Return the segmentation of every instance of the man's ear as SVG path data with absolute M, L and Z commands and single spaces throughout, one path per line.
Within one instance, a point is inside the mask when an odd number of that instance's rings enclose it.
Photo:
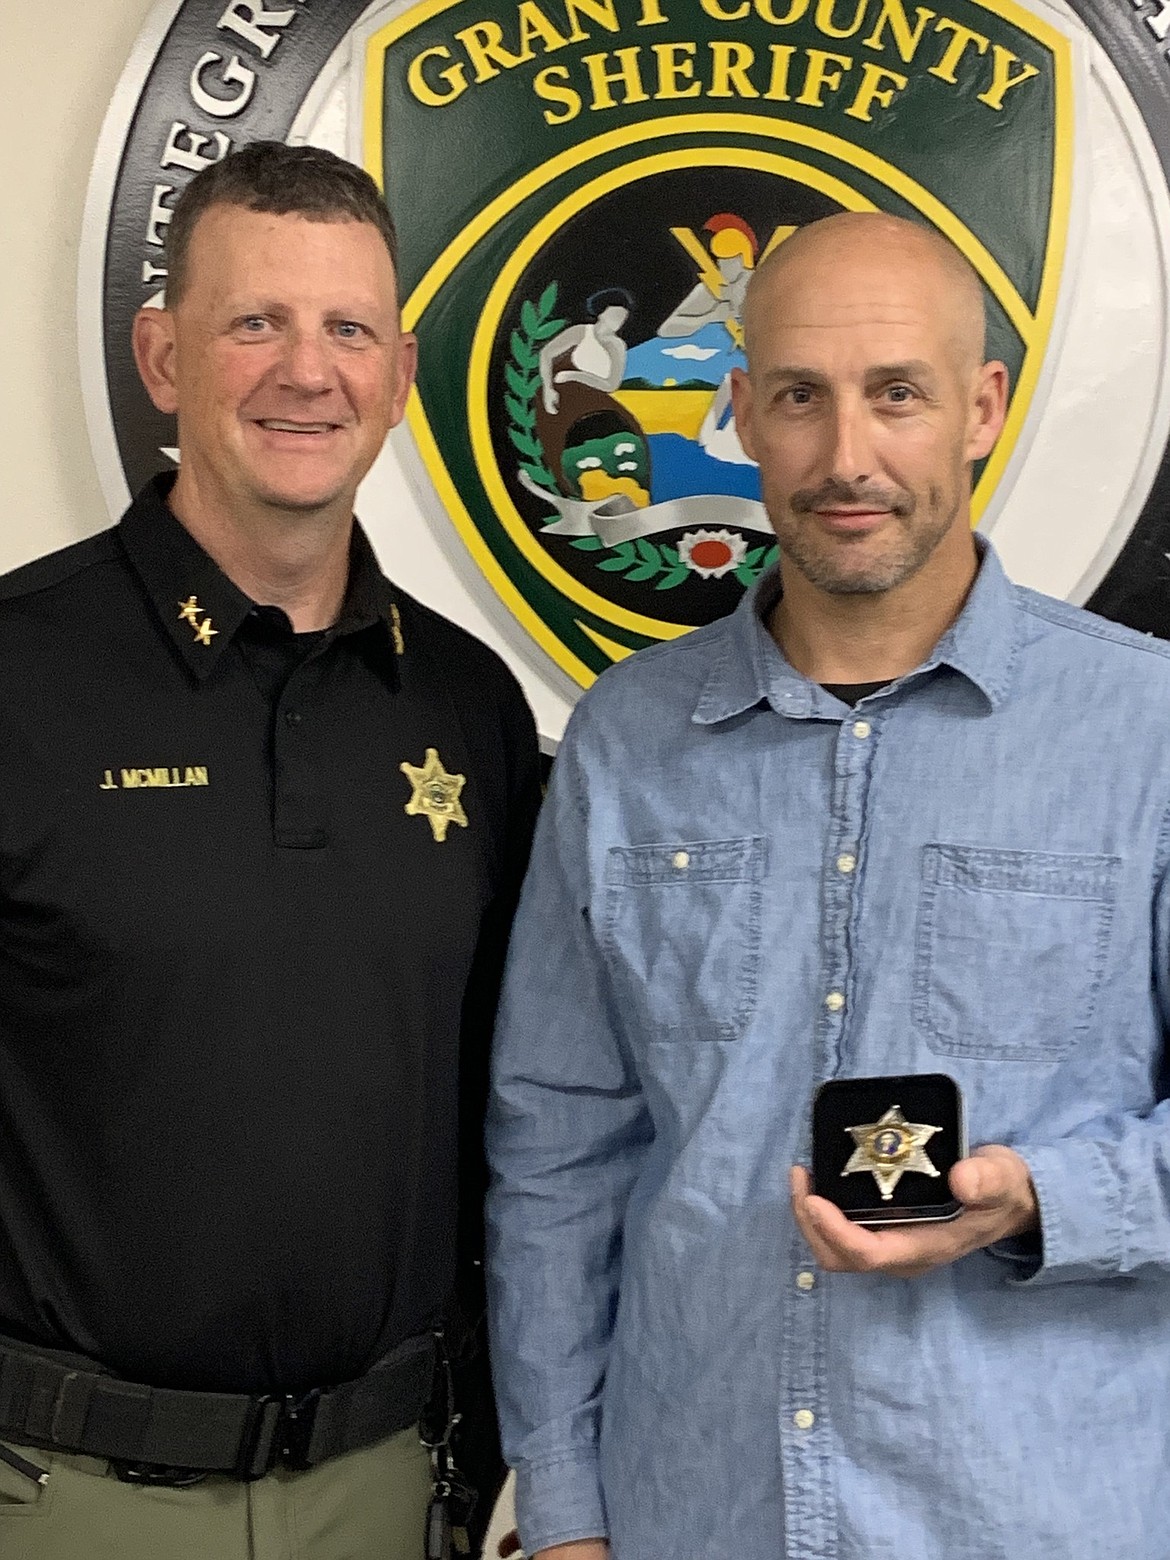
M 968 461 L 977 461 L 991 452 L 1002 430 L 1007 410 L 1009 377 L 1006 365 L 997 359 L 982 365 L 979 370 L 971 404 L 966 455 Z
M 166 415 L 177 412 L 177 395 L 174 382 L 175 356 L 175 325 L 173 313 L 156 307 L 143 307 L 136 313 L 132 328 L 132 346 L 135 360 L 141 379 L 155 407 Z
M 743 448 L 751 460 L 755 460 L 754 441 L 751 426 L 751 413 L 753 394 L 749 373 L 735 366 L 731 371 L 731 396 L 736 432 Z
M 413 332 L 403 332 L 400 337 L 399 346 L 395 367 L 395 383 L 392 403 L 391 426 L 397 426 L 404 414 L 410 391 L 415 381 L 418 356 L 418 340 Z

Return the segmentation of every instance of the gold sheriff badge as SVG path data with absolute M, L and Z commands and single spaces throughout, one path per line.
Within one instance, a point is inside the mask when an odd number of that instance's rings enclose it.
M 449 774 L 445 769 L 435 748 L 427 747 L 424 764 L 421 768 L 403 761 L 399 768 L 412 785 L 412 796 L 405 806 L 405 811 L 409 816 L 422 815 L 427 816 L 436 842 L 443 842 L 451 822 L 466 828 L 468 820 L 459 798 L 467 779 L 462 774 Z
M 855 1149 L 841 1176 L 857 1172 L 872 1172 L 883 1199 L 889 1201 L 903 1173 L 916 1172 L 937 1178 L 940 1173 L 924 1151 L 925 1144 L 942 1128 L 932 1125 L 907 1122 L 899 1105 L 894 1104 L 876 1122 L 845 1128 L 855 1142 Z

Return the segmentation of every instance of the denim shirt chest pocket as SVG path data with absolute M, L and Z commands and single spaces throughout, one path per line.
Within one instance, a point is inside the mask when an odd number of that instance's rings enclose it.
M 1104 970 L 1121 861 L 1112 855 L 1040 852 L 933 844 L 924 847 L 915 954 L 913 1006 L 915 1024 L 930 1049 L 945 1055 L 1038 1062 L 1061 1059 L 1090 1027 Z
M 761 931 L 762 887 L 768 844 L 762 836 L 717 841 L 681 841 L 611 848 L 607 853 L 603 945 L 620 1001 L 628 1001 L 639 1020 L 634 1027 L 658 1041 L 736 1040 L 744 1031 L 756 1007 Z

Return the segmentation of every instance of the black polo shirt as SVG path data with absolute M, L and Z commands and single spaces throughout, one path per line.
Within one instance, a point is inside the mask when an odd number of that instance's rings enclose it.
M 533 720 L 514 678 L 488 648 L 390 585 L 355 528 L 348 590 L 338 624 L 322 634 L 297 636 L 280 610 L 253 606 L 169 512 L 161 479 L 109 530 L 0 580 L 0 1331 L 21 1340 L 82 1352 L 133 1381 L 201 1389 L 293 1392 L 358 1376 L 395 1343 L 427 1326 L 451 1286 L 455 1259 L 457 1134 L 461 1107 L 465 1169 L 477 1180 L 480 1102 L 499 966 L 538 798 Z

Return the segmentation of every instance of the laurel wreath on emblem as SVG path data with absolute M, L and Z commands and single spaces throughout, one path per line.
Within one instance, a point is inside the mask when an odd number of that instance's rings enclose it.
M 536 402 L 541 386 L 539 359 L 541 345 L 565 328 L 567 321 L 555 315 L 559 283 L 551 281 L 537 300 L 522 300 L 520 324 L 510 335 L 511 356 L 504 366 L 508 437 L 521 458 L 520 467 L 535 484 L 552 494 L 558 490 L 536 430 Z M 577 550 L 606 554 L 595 562 L 603 572 L 619 573 L 630 583 L 647 583 L 654 579 L 654 590 L 672 590 L 695 576 L 695 569 L 680 554 L 678 548 L 643 537 L 608 548 L 596 535 L 577 538 L 570 544 Z M 764 544 L 748 551 L 731 572 L 740 584 L 748 588 L 778 555 L 778 548 Z
M 566 319 L 552 317 L 559 285 L 553 280 L 535 303 L 527 299 L 522 303 L 520 328 L 513 330 L 510 340 L 512 358 L 503 365 L 507 387 L 504 398 L 509 417 L 508 436 L 521 456 L 521 467 L 537 484 L 551 492 L 557 492 L 556 481 L 545 460 L 543 449 L 536 435 L 536 398 L 540 388 L 539 344 L 553 337 L 567 325 Z

